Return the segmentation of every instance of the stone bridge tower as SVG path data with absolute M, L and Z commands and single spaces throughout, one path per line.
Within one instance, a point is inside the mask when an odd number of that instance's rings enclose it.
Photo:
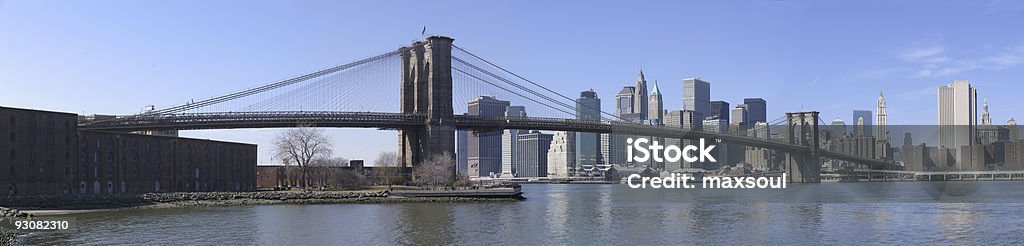
M 452 99 L 452 76 L 451 57 L 453 38 L 441 36 L 432 36 L 423 41 L 416 41 L 409 46 L 400 48 L 402 60 L 401 101 L 401 114 L 417 114 L 426 116 L 428 122 L 420 128 L 402 129 L 399 132 L 400 143 L 399 164 L 405 167 L 411 167 L 432 155 L 448 153 L 455 158 L 455 132 Z
M 818 123 L 819 112 L 813 111 L 809 112 L 786 113 L 787 119 L 787 142 L 791 144 L 810 147 L 808 151 L 794 151 L 786 155 L 786 166 L 785 171 L 789 177 L 789 182 L 802 183 L 815 183 L 820 182 L 820 178 L 821 164 L 819 150 L 819 133 Z

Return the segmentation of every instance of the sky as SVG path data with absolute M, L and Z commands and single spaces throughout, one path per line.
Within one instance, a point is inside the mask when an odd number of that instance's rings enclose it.
M 85 114 L 134 114 L 149 104 L 164 107 L 241 90 L 390 51 L 419 38 L 424 25 L 431 34 L 451 36 L 459 46 L 565 95 L 575 95 L 584 89 L 596 89 L 606 112 L 613 112 L 613 96 L 623 86 L 633 84 L 641 67 L 649 83 L 658 80 L 668 110 L 682 108 L 682 79 L 696 76 L 711 83 L 712 100 L 725 100 L 737 105 L 745 96 L 767 99 L 769 120 L 788 112 L 818 110 L 826 122 L 838 117 L 850 123 L 853 109 L 873 110 L 880 91 L 886 95 L 889 124 L 936 124 L 936 88 L 956 80 L 969 80 L 978 90 L 979 98 L 988 101 L 993 121 L 1001 124 L 1012 118 L 1024 118 L 1024 104 L 1019 103 L 1024 75 L 1024 4 L 1018 1 L 436 1 L 429 3 L 408 1 L 0 1 L 0 106 L 38 109 Z M 334 141 L 335 156 L 372 161 L 379 152 L 397 149 L 397 133 L 370 129 L 326 129 Z M 273 163 L 268 145 L 281 129 L 185 131 L 182 136 L 259 144 L 259 163 Z

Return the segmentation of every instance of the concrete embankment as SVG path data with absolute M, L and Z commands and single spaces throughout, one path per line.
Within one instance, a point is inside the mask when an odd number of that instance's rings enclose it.
M 522 199 L 522 193 L 519 189 L 511 188 L 494 188 L 490 189 L 471 189 L 449 190 L 397 190 L 391 193 L 391 195 L 405 197 L 428 198 L 439 198 L 443 197 L 454 198 L 491 198 Z

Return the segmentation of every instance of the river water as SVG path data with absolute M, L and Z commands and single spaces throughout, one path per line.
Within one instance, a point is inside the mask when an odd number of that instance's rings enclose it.
M 75 215 L 75 229 L 63 232 L 31 234 L 29 244 L 110 244 L 271 245 L 343 245 L 442 244 L 473 245 L 497 243 L 535 245 L 581 245 L 638 243 L 649 244 L 766 244 L 789 243 L 834 244 L 1024 244 L 1024 182 L 983 181 L 979 182 L 936 182 L 793 184 L 783 190 L 737 190 L 705 189 L 648 190 L 631 189 L 624 185 L 524 185 L 527 200 L 520 202 L 434 204 L 273 205 L 104 212 Z

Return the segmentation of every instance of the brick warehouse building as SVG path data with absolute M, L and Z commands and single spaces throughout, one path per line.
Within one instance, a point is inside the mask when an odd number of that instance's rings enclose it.
M 2 195 L 19 194 L 55 194 L 70 193 L 75 186 L 77 151 L 77 116 L 72 114 L 0 107 L 0 152 L 4 152 L 0 157 L 0 191 Z
M 0 107 L 0 151 L 5 152 L 0 158 L 0 188 L 7 192 L 2 195 L 43 195 L 89 193 L 131 193 L 187 191 L 251 191 L 256 189 L 256 145 L 175 137 L 86 130 L 77 130 L 77 115 L 73 114 Z

